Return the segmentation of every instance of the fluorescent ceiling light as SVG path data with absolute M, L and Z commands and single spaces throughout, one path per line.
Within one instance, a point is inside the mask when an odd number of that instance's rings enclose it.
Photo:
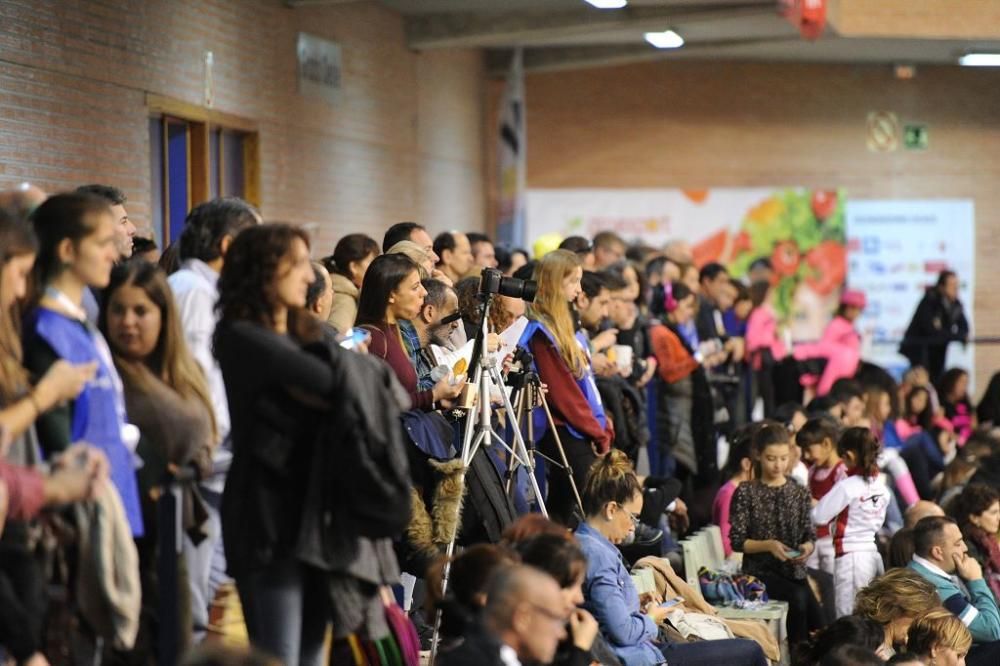
M 1000 67 L 1000 53 L 971 53 L 963 56 L 958 60 L 961 66 L 987 66 Z
M 625 7 L 627 4 L 627 0 L 584 0 L 597 9 L 617 9 Z
M 684 44 L 684 40 L 679 34 L 672 30 L 667 30 L 662 32 L 646 32 L 644 36 L 647 42 L 659 49 L 666 49 L 679 48 Z

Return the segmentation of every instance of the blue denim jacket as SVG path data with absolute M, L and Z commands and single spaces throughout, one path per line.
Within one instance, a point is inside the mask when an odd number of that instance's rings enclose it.
M 639 595 L 617 548 L 600 533 L 585 523 L 581 523 L 575 534 L 588 562 L 584 584 L 585 608 L 597 619 L 602 633 L 610 645 L 612 650 L 626 666 L 650 666 L 665 663 L 665 657 L 653 642 L 658 636 L 657 626 L 651 618 L 641 613 Z

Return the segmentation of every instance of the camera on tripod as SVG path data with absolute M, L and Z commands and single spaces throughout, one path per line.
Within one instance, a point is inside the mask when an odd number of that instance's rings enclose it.
M 527 302 L 533 302 L 536 295 L 538 286 L 534 280 L 525 280 L 504 276 L 502 272 L 493 268 L 484 268 L 482 271 L 479 291 L 480 295 L 498 294 L 507 297 L 521 299 Z

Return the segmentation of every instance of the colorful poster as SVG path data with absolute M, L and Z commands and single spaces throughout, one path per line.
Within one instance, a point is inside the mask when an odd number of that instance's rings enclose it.
M 836 305 L 846 270 L 843 192 L 821 190 L 758 188 L 749 189 L 725 188 L 706 190 L 615 189 L 599 190 L 529 190 L 527 200 L 527 239 L 550 233 L 591 237 L 601 230 L 613 230 L 629 241 L 640 241 L 659 248 L 670 240 L 683 240 L 691 243 L 696 265 L 716 260 L 727 265 L 734 276 L 743 277 L 753 259 L 769 257 L 775 269 L 774 307 L 794 340 L 818 340 Z
M 851 287 L 866 291 L 870 305 L 859 323 L 867 341 L 864 357 L 900 375 L 908 366 L 906 359 L 898 354 L 898 346 L 927 287 L 934 285 L 941 270 L 950 269 L 959 274 L 960 294 L 971 329 L 973 325 L 975 234 L 974 204 L 971 200 L 933 200 L 852 200 L 847 203 L 846 212 L 848 243 L 848 281 Z M 947 367 L 962 367 L 974 372 L 974 347 L 951 344 L 948 351 Z

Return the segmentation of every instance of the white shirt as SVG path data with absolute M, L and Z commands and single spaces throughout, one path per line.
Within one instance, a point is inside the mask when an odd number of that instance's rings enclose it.
M 884 523 L 889 501 L 889 490 L 880 476 L 873 479 L 860 475 L 855 475 L 839 481 L 818 503 L 812 510 L 812 518 L 815 525 L 829 524 L 834 543 L 835 551 L 838 556 L 850 552 L 876 551 L 875 536 Z
M 518 658 L 515 650 L 507 645 L 505 644 L 500 647 L 500 658 L 505 666 L 522 666 L 522 665 Z
M 218 295 L 217 284 L 219 275 L 205 263 L 195 258 L 184 261 L 180 270 L 169 276 L 168 281 L 175 298 L 182 328 L 190 351 L 205 373 L 209 391 L 214 407 L 216 423 L 221 442 L 226 440 L 230 430 L 230 417 L 225 386 L 220 367 L 212 352 L 212 340 L 218 320 L 215 310 Z M 232 456 L 230 452 L 218 446 L 214 457 L 216 462 Z
M 953 581 L 955 580 L 954 576 L 946 572 L 933 562 L 916 554 L 912 556 L 913 561 L 923 566 L 930 571 L 942 577 Z

